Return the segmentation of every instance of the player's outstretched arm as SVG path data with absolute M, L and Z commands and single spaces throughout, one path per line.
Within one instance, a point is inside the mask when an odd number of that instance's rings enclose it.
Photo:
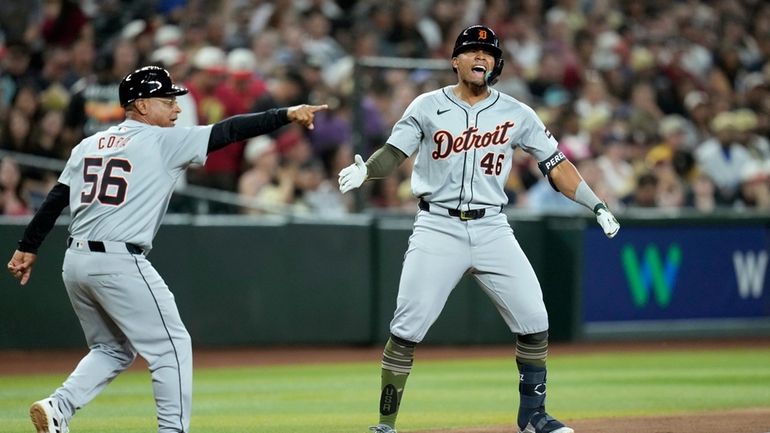
M 561 159 L 554 164 L 550 164 L 549 168 L 544 169 L 545 162 L 540 164 L 541 169 L 551 182 L 553 187 L 569 198 L 581 204 L 594 212 L 598 223 L 602 228 L 607 237 L 612 238 L 618 233 L 620 226 L 613 214 L 611 213 L 604 202 L 598 198 L 581 176 L 574 165 L 569 161 L 565 159 Z
M 356 154 L 354 158 L 354 163 L 342 169 L 339 173 L 338 181 L 340 190 L 343 194 L 353 189 L 360 187 L 363 182 L 367 179 L 368 169 L 362 158 L 359 154 Z
M 340 190 L 343 194 L 353 189 L 360 187 L 362 183 L 368 179 L 377 179 L 386 177 L 408 157 L 393 145 L 387 144 L 378 149 L 365 163 L 360 155 L 355 155 L 354 163 L 340 171 L 338 179 Z

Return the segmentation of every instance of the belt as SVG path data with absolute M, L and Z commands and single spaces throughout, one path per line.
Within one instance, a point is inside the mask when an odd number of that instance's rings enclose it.
M 67 246 L 71 248 L 87 250 L 92 252 L 113 253 L 118 253 L 143 254 L 143 249 L 136 244 L 110 241 L 96 241 L 73 239 L 71 236 L 67 241 Z
M 449 208 L 445 208 L 438 206 L 434 206 L 442 210 L 439 212 L 432 212 L 442 214 L 446 212 L 449 216 L 456 217 L 464 221 L 479 219 L 485 216 L 487 209 L 463 210 Z M 418 206 L 422 211 L 430 212 L 431 208 L 431 204 L 421 199 L 420 200 Z M 502 211 L 502 206 L 500 206 L 499 211 Z

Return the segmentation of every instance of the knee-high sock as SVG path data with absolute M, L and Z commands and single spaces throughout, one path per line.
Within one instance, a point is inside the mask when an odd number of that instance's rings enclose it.
M 416 343 L 407 341 L 395 336 L 391 335 L 384 349 L 382 362 L 381 393 L 379 407 L 379 423 L 388 425 L 394 428 L 405 385 L 413 364 Z

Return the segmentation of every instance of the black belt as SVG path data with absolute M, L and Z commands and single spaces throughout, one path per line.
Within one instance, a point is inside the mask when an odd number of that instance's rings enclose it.
M 106 249 L 104 243 L 100 241 L 91 241 L 87 241 L 88 249 L 92 252 L 106 252 Z M 125 243 L 126 250 L 132 254 L 143 254 L 143 249 L 135 244 L 129 243 Z M 74 239 L 70 237 L 67 242 L 67 246 L 70 247 Z
M 457 217 L 463 220 L 473 220 L 483 218 L 486 212 L 486 209 L 467 210 L 463 210 L 448 208 L 440 208 L 445 209 L 450 216 Z M 421 198 L 418 205 L 421 210 L 428 212 L 430 211 L 430 204 L 423 200 Z

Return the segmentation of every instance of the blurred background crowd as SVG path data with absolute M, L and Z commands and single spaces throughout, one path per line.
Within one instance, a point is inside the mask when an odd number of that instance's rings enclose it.
M 409 187 L 410 159 L 388 179 L 367 183 L 361 196 L 338 194 L 337 173 L 359 152 L 366 158 L 386 140 L 393 125 L 416 95 L 457 81 L 451 69 L 354 67 L 358 59 L 370 57 L 449 59 L 456 36 L 466 26 L 483 22 L 498 32 L 507 62 L 496 88 L 530 105 L 559 140 L 560 146 L 601 198 L 620 214 L 641 208 L 689 209 L 706 213 L 721 209 L 770 209 L 770 3 L 760 0 L 709 1 L 679 0 L 402 0 L 29 0 L 0 2 L 0 150 L 64 161 L 80 139 L 123 120 L 117 89 L 121 78 L 139 66 L 154 64 L 166 67 L 191 93 L 178 99 L 183 111 L 176 125 L 208 124 L 236 114 L 302 103 L 328 103 L 330 111 L 319 114 L 312 132 L 293 126 L 211 153 L 205 167 L 191 169 L 180 189 L 195 186 L 229 192 L 251 207 L 212 206 L 206 211 L 262 213 L 281 209 L 324 215 L 339 215 L 355 211 L 413 211 L 417 208 Z M 24 215 L 34 213 L 59 174 L 54 168 L 5 155 L 0 163 L 0 215 Z M 519 151 L 507 187 L 511 206 L 548 212 L 576 211 L 581 208 L 552 190 L 528 155 Z M 171 212 L 193 211 L 190 201 L 174 196 Z

